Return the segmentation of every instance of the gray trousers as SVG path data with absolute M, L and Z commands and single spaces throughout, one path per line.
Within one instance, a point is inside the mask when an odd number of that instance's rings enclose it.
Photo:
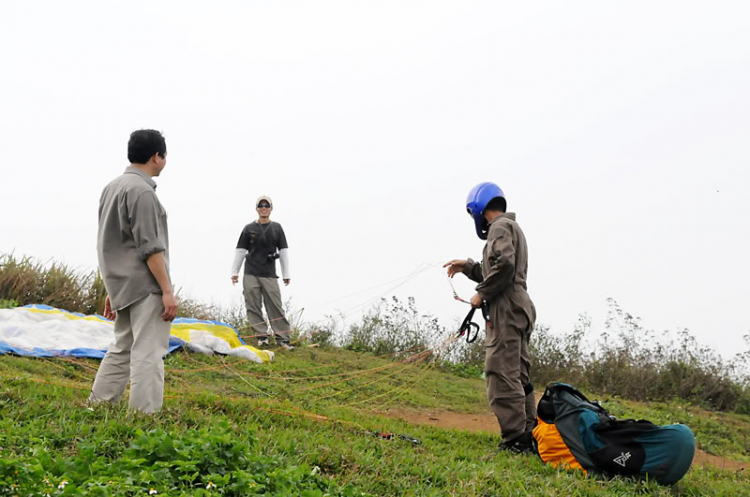
M 263 317 L 262 310 L 264 304 L 274 335 L 282 342 L 290 342 L 290 324 L 284 316 L 280 291 L 277 278 L 258 277 L 251 275 L 245 274 L 243 278 L 243 292 L 245 300 L 248 320 L 255 334 L 261 338 L 268 337 L 268 325 Z
M 131 384 L 129 409 L 146 413 L 154 413 L 161 409 L 163 401 L 164 375 L 163 357 L 167 354 L 171 323 L 162 321 L 161 315 L 164 311 L 161 294 L 151 294 L 146 297 L 117 312 L 114 328 L 115 340 L 109 347 L 96 375 L 89 400 L 93 403 L 106 402 L 119 403 L 129 380 Z

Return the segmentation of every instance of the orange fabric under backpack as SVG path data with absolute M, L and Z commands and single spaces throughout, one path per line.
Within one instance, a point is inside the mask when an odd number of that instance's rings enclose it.
M 544 462 L 554 467 L 561 466 L 567 469 L 578 469 L 586 471 L 575 458 L 563 440 L 557 428 L 554 424 L 549 424 L 537 417 L 538 424 L 533 431 L 533 436 L 537 443 L 537 447 L 539 455 Z

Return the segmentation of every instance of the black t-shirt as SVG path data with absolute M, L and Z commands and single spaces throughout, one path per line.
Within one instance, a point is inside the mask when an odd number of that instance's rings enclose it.
M 270 277 L 277 278 L 276 269 L 276 255 L 279 250 L 288 248 L 286 237 L 282 227 L 279 223 L 273 222 L 261 224 L 256 221 L 244 227 L 237 244 L 237 248 L 248 250 L 245 260 L 245 274 L 261 277 Z

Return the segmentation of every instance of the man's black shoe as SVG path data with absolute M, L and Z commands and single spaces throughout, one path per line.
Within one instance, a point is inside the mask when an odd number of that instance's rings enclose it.
M 508 441 L 504 441 L 499 444 L 498 451 L 499 452 L 507 451 L 513 454 L 535 454 L 535 449 L 531 432 L 526 432 L 521 435 Z

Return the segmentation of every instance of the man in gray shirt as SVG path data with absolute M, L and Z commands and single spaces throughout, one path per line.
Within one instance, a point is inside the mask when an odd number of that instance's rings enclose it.
M 131 163 L 124 173 L 105 187 L 100 199 L 97 247 L 99 267 L 107 292 L 104 317 L 115 320 L 115 341 L 110 345 L 97 373 L 89 400 L 92 405 L 103 401 L 118 403 L 129 381 L 131 385 L 129 406 L 131 410 L 152 413 L 160 410 L 163 402 L 164 369 L 163 358 L 168 351 L 171 322 L 176 317 L 177 305 L 169 274 L 169 257 L 167 216 L 155 193 L 156 184 L 151 177 L 159 176 L 166 164 L 166 143 L 160 132 L 153 130 L 139 130 L 132 133 L 128 145 L 128 158 Z

